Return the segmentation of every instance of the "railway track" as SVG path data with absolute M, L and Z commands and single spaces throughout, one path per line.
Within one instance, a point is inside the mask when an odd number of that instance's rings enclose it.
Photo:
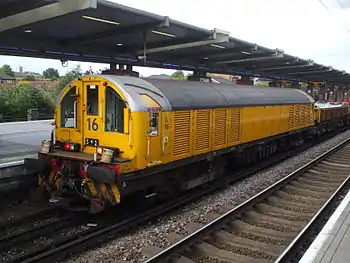
M 249 169 L 245 169 L 241 172 L 235 173 L 235 176 L 219 182 L 195 190 L 189 194 L 172 201 L 164 203 L 153 208 L 149 207 L 142 211 L 134 211 L 129 214 L 125 214 L 123 218 L 114 216 L 100 219 L 92 222 L 96 223 L 96 227 L 83 227 L 87 221 L 80 222 L 81 227 L 81 231 L 73 231 L 68 235 L 60 235 L 60 232 L 68 232 L 64 230 L 72 225 L 57 222 L 57 226 L 53 223 L 36 230 L 32 231 L 22 236 L 21 235 L 9 238 L 10 242 L 5 247 L 11 248 L 15 244 L 19 244 L 23 237 L 28 237 L 34 239 L 41 236 L 45 238 L 47 237 L 52 240 L 46 244 L 30 248 L 30 244 L 25 244 L 26 249 L 17 253 L 14 257 L 8 258 L 3 258 L 3 262 L 52 262 L 55 260 L 63 259 L 73 253 L 82 253 L 81 248 L 93 247 L 112 238 L 116 235 L 129 230 L 137 225 L 142 224 L 158 217 L 168 212 L 184 205 L 205 195 L 224 187 L 229 183 L 237 182 L 238 180 L 274 164 L 290 156 L 307 149 L 318 142 L 311 142 L 298 148 L 277 156 L 272 157 Z M 52 229 L 54 229 L 55 235 L 53 235 Z
M 297 252 L 299 246 L 307 239 L 307 235 L 316 225 L 330 207 L 349 186 L 350 162 L 350 138 L 309 163 L 237 207 L 216 219 L 197 231 L 183 238 L 178 242 L 150 258 L 145 262 L 179 262 L 183 263 L 204 262 L 222 262 L 255 263 L 284 262 L 293 258 Z

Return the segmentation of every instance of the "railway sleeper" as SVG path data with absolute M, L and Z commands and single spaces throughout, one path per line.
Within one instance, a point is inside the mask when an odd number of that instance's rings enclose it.
M 267 263 L 271 261 L 268 259 L 257 259 L 237 253 L 218 248 L 212 245 L 205 242 L 202 242 L 194 247 L 191 252 L 190 252 L 185 255 L 197 262 L 221 262 L 244 263 Z
M 179 258 L 171 260 L 173 261 L 171 262 L 178 263 L 196 263 L 196 261 L 194 261 L 187 257 L 181 255 Z
M 350 168 L 350 164 L 349 163 L 345 164 L 346 163 L 340 163 L 337 161 L 331 162 L 333 161 L 327 160 L 323 161 L 323 164 L 330 165 L 337 168 L 336 169 L 340 168 L 338 169 L 342 168 L 342 170 L 348 170 Z M 349 159 L 348 161 L 350 161 Z
M 349 163 L 349 162 L 348 158 L 343 157 L 345 158 L 334 157 L 332 156 L 328 158 L 327 161 L 332 161 L 330 162 L 336 163 L 348 165 Z
M 334 182 L 330 180 L 331 181 L 325 182 L 323 178 L 319 178 L 311 177 L 301 176 L 303 177 L 299 177 L 296 181 L 304 184 L 312 184 L 319 187 L 328 187 L 330 186 L 335 188 L 340 185 L 339 184 L 338 182 Z
M 304 222 L 309 220 L 312 216 L 314 214 L 310 213 L 303 213 L 292 211 L 287 210 L 267 205 L 267 204 L 262 203 L 257 205 L 256 204 L 255 208 L 258 212 L 264 214 L 289 220 L 291 219 Z
M 243 220 L 248 222 L 250 223 L 265 224 L 274 226 L 278 227 L 275 229 L 279 230 L 280 228 L 285 229 L 288 231 L 292 230 L 293 231 L 300 229 L 300 226 L 304 224 L 300 222 L 294 222 L 287 220 L 275 217 L 269 216 L 264 215 L 254 211 L 249 211 L 244 214 L 244 218 Z
M 257 219 L 261 221 L 267 221 L 274 224 L 287 226 L 293 228 L 299 228 L 305 223 L 301 221 L 297 221 L 289 220 L 281 218 L 271 215 L 266 215 L 258 212 L 254 210 L 253 210 L 246 212 L 244 215 L 251 218 Z
M 225 225 L 225 230 L 234 234 L 242 233 L 247 235 L 251 234 L 256 236 L 260 236 L 266 238 L 276 240 L 276 241 L 281 240 L 292 240 L 295 236 L 297 232 L 293 231 L 289 232 L 285 231 L 279 231 L 268 228 L 261 227 L 257 226 L 254 225 L 241 220 L 236 220 L 232 222 L 229 222 L 226 227 Z M 267 237 L 265 232 L 269 232 L 269 236 Z
M 288 245 L 288 243 L 287 239 L 272 237 L 270 235 L 266 235 L 266 231 L 270 233 L 271 229 L 265 229 L 265 230 L 264 234 L 258 234 L 254 232 L 250 232 L 243 230 L 237 229 L 235 230 L 225 229 L 225 231 L 239 237 L 264 243 L 268 245 L 269 244 L 275 246 Z
M 275 197 L 282 199 L 282 200 L 292 202 L 296 204 L 300 203 L 308 206 L 314 206 L 321 205 L 324 200 L 325 202 L 326 198 L 318 198 L 301 196 L 297 194 L 294 194 L 283 191 L 278 191 L 280 192 L 275 193 Z M 282 209 L 286 210 L 287 209 L 282 208 Z M 305 212 L 302 213 L 305 214 Z
M 329 157 L 329 158 L 340 159 L 348 159 L 349 157 L 348 152 L 338 152 L 336 153 Z
M 254 252 L 250 254 L 254 254 L 257 252 L 264 257 L 264 253 L 265 254 L 272 258 L 278 256 L 285 246 L 283 245 L 273 245 L 262 242 L 257 241 L 252 239 L 241 237 L 222 230 L 217 232 L 212 235 L 213 239 L 212 239 L 216 244 L 225 246 L 226 245 L 239 250 L 244 249 Z
M 332 172 L 336 171 L 337 172 L 345 172 L 349 170 L 350 166 L 343 166 L 328 162 L 325 161 L 318 163 L 316 167 L 320 169 L 326 170 Z
M 299 183 L 296 179 L 295 181 L 291 182 L 288 186 L 302 190 L 303 189 L 308 190 L 308 192 L 312 191 L 313 192 L 333 192 L 334 190 L 332 186 L 330 185 L 327 186 L 329 187 L 322 187 L 312 184 L 307 184 L 300 182 Z
M 286 185 L 284 188 L 285 191 L 291 193 L 297 194 L 301 196 L 307 197 L 311 196 L 312 197 L 320 198 L 324 197 L 328 197 L 330 192 L 329 190 L 325 192 L 312 190 L 308 188 L 304 188 L 302 189 L 292 185 Z
M 284 200 L 275 196 L 272 196 L 267 199 L 266 203 L 271 205 L 272 206 L 280 207 L 287 210 L 298 211 L 302 212 L 303 213 L 307 212 L 312 213 L 316 211 L 318 206 L 319 205 L 312 205 L 308 204 L 298 203 L 291 201 Z
M 342 173 L 330 173 L 322 171 L 314 170 L 310 170 L 304 174 L 303 177 L 303 178 L 307 178 L 321 180 L 327 182 L 341 182 L 344 178 L 344 174 Z

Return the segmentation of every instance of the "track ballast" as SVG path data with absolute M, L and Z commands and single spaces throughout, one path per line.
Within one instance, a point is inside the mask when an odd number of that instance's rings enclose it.
M 336 199 L 338 193 L 346 187 L 349 179 L 350 157 L 349 139 L 317 158 L 252 198 L 190 235 L 146 261 L 147 262 L 184 262 L 188 263 L 199 262 L 237 262 L 241 263 L 280 262 L 286 257 L 290 257 L 290 252 L 316 220 L 317 218 L 332 200 Z

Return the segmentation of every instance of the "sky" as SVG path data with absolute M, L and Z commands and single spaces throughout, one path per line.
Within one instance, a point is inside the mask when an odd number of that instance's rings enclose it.
M 318 63 L 338 69 L 350 72 L 350 0 L 218 0 L 214 1 L 196 0 L 109 0 L 114 2 L 161 15 L 168 16 L 173 19 L 208 29 L 218 28 L 230 32 L 231 36 L 266 47 L 283 49 L 285 53 L 305 59 L 311 59 Z M 8 56 L 0 56 L 0 65 L 9 64 L 16 72 L 20 64 L 27 71 L 42 73 L 46 68 L 51 67 L 58 69 L 61 75 L 79 63 L 83 70 L 87 70 L 91 65 L 93 70 L 101 69 L 109 65 L 105 64 L 75 62 L 69 61 L 68 67 L 62 67 L 61 62 L 56 60 L 29 58 Z M 138 67 L 134 68 L 144 76 L 163 73 L 168 74 L 174 71 Z

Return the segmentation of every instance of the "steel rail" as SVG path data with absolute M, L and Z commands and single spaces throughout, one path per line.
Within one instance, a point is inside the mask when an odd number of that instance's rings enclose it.
M 185 249 L 195 243 L 214 229 L 229 220 L 236 215 L 239 215 L 250 208 L 254 205 L 272 194 L 281 188 L 300 174 L 306 171 L 318 163 L 345 146 L 350 142 L 350 138 L 348 138 L 331 149 L 301 167 L 280 180 L 269 187 L 226 213 L 194 232 L 150 258 L 143 263 L 165 262 L 175 254 L 180 254 Z M 295 245 L 318 217 L 324 209 L 333 199 L 336 195 L 344 186 L 349 180 L 350 176 L 349 175 L 345 181 L 343 182 L 322 207 L 307 225 L 304 229 L 292 242 L 278 259 L 276 262 L 281 262 L 286 256 L 290 254 Z

